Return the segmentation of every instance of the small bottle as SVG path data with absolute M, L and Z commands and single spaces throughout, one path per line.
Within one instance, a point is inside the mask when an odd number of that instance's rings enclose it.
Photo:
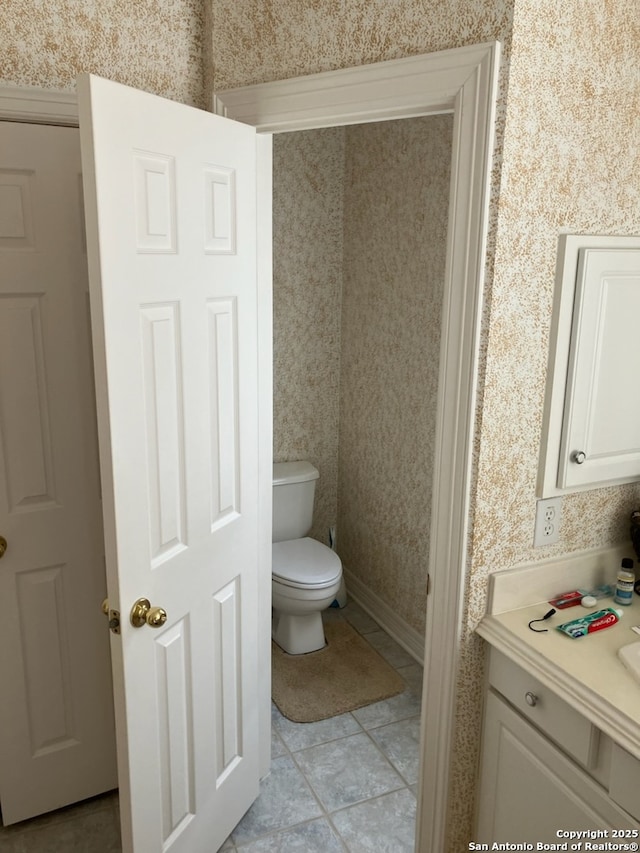
M 631 605 L 635 579 L 633 559 L 627 558 L 623 558 L 617 576 L 616 590 L 614 600 L 617 603 L 623 605 Z

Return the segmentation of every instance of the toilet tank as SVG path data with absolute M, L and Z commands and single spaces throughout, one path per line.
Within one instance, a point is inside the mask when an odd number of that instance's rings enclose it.
M 273 510 L 272 541 L 277 542 L 301 538 L 308 533 L 312 526 L 315 486 L 320 473 L 311 463 L 303 461 L 294 462 L 274 463 L 273 468 Z

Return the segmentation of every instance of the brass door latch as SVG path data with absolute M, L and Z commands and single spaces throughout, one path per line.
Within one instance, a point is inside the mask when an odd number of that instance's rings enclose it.
M 108 619 L 108 625 L 113 634 L 119 635 L 121 633 L 120 624 L 120 611 L 109 609 L 109 601 L 105 598 L 102 603 L 101 608 L 103 613 Z

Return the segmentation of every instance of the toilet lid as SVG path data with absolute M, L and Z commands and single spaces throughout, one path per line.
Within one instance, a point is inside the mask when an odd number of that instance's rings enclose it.
M 275 579 L 284 584 L 292 587 L 321 589 L 332 585 L 340 577 L 342 569 L 340 560 L 336 553 L 327 546 L 313 539 L 305 538 L 273 543 L 272 548 L 272 574 Z

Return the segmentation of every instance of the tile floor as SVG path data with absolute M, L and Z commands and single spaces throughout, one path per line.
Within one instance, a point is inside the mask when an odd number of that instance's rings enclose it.
M 272 705 L 272 765 L 270 775 L 262 782 L 260 795 L 220 850 L 230 853 L 360 853 L 413 852 L 418 772 L 420 706 L 423 669 L 356 604 L 351 602 L 342 610 L 332 609 L 326 612 L 326 619 L 347 619 L 405 679 L 407 689 L 396 697 L 321 722 L 306 724 L 291 723 Z M 118 794 L 114 792 L 0 831 L 0 853 L 119 853 Z

